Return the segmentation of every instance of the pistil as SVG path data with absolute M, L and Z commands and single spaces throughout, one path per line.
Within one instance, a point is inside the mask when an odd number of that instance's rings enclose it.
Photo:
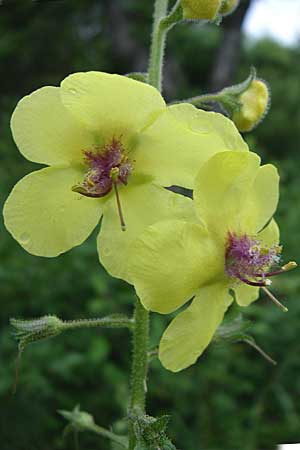
M 118 212 L 120 220 L 121 227 L 122 231 L 126 231 L 126 225 L 125 223 L 123 214 L 121 205 L 120 198 L 117 185 L 115 182 L 113 184 L 116 197 Z

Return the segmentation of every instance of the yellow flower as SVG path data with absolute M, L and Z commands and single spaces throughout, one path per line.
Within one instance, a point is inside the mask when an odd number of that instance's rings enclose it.
M 228 290 L 233 289 L 237 303 L 241 306 L 246 306 L 258 298 L 260 287 L 278 302 L 267 288 L 270 283 L 269 277 L 293 268 L 296 263 L 291 263 L 281 268 L 277 267 L 280 261 L 279 232 L 277 225 L 272 218 L 278 202 L 278 185 L 279 179 L 276 168 L 270 164 L 260 167 L 260 159 L 256 154 L 248 152 L 228 152 L 215 155 L 202 166 L 196 181 L 194 195 L 194 204 L 198 220 L 192 222 L 173 220 L 161 222 L 148 227 L 133 244 L 129 262 L 131 277 L 138 295 L 146 309 L 164 314 L 171 313 L 193 298 L 192 303 L 174 319 L 164 333 L 160 344 L 159 355 L 161 362 L 166 368 L 175 372 L 183 369 L 194 363 L 210 342 L 228 307 L 234 301 Z
M 127 245 L 147 226 L 159 220 L 172 217 L 190 217 L 190 200 L 167 190 L 163 186 L 177 185 L 192 188 L 198 167 L 215 152 L 226 150 L 248 150 L 232 122 L 218 114 L 202 112 L 189 105 L 183 104 L 167 107 L 159 92 L 151 86 L 122 76 L 96 72 L 72 74 L 63 81 L 60 87 L 43 87 L 20 101 L 13 114 L 11 124 L 14 139 L 22 154 L 31 161 L 51 166 L 29 174 L 17 183 L 6 202 L 4 209 L 5 225 L 16 240 L 29 252 L 35 255 L 53 257 L 81 244 L 91 233 L 102 217 L 101 231 L 98 237 L 98 250 L 101 262 L 113 276 L 127 279 Z
M 268 111 L 270 102 L 270 94 L 267 86 L 265 82 L 258 79 L 254 79 L 247 90 L 240 95 L 239 100 L 241 104 L 241 108 L 233 114 L 232 119 L 236 125 L 238 129 L 242 132 L 248 132 L 252 130 L 264 117 Z
M 220 8 L 222 4 L 222 0 L 181 0 L 182 7 L 183 11 L 183 15 L 184 19 L 199 20 L 213 20 L 216 18 Z

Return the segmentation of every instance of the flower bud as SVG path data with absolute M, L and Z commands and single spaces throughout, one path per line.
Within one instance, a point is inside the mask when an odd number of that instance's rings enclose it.
M 247 132 L 252 130 L 263 118 L 266 114 L 268 110 L 270 101 L 270 94 L 267 85 L 264 81 L 258 79 L 254 79 L 246 90 L 239 96 L 240 108 L 232 114 L 232 119 L 237 127 L 241 132 Z
M 234 12 L 237 7 L 239 4 L 240 0 L 225 0 L 222 5 L 219 11 L 219 12 L 222 16 L 226 16 Z
M 181 0 L 181 3 L 183 11 L 183 19 L 200 20 L 212 20 L 216 19 L 221 6 L 222 6 L 222 0 Z
M 27 320 L 15 319 L 10 320 L 11 325 L 15 328 L 15 335 L 19 342 L 19 346 L 20 350 L 24 349 L 26 345 L 34 342 L 40 340 L 55 336 L 61 333 L 63 329 L 63 322 L 57 317 L 53 315 L 49 315 L 36 319 Z
M 86 412 L 80 410 L 80 408 L 78 404 L 74 409 L 73 411 L 60 410 L 58 411 L 63 417 L 69 421 L 71 425 L 79 431 L 82 431 L 92 429 L 95 427 L 95 424 L 93 416 Z

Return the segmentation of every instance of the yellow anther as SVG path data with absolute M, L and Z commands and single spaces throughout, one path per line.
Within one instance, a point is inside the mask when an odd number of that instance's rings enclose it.
M 88 185 L 90 187 L 94 187 L 96 183 L 95 182 L 93 179 L 94 176 L 97 175 L 97 170 L 95 169 L 91 169 L 87 174 L 85 181 Z
M 290 261 L 289 263 L 285 264 L 282 268 L 283 271 L 289 271 L 294 269 L 299 265 L 294 261 Z
M 119 168 L 117 167 L 113 167 L 110 171 L 110 178 L 111 178 L 113 182 L 117 182 L 119 175 Z

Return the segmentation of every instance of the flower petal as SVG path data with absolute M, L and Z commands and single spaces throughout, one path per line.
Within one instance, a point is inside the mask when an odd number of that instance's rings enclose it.
M 4 208 L 5 225 L 14 238 L 30 253 L 39 256 L 54 257 L 82 243 L 94 229 L 100 219 L 103 200 L 84 197 L 72 191 L 72 186 L 78 182 L 82 176 L 81 172 L 72 168 L 46 168 L 27 175 L 16 184 L 6 202 Z
M 157 182 L 164 186 L 178 185 L 193 189 L 195 177 L 203 163 L 216 153 L 228 150 L 248 150 L 247 146 L 231 121 L 220 114 L 200 110 L 189 104 L 179 104 L 171 106 L 164 112 L 148 127 L 144 131 L 140 137 L 139 146 L 135 155 L 135 170 L 153 176 Z
M 244 205 L 243 212 L 243 224 L 240 225 L 246 230 L 247 228 L 256 232 L 260 231 L 266 224 L 274 214 L 276 210 L 279 198 L 279 177 L 277 169 L 272 164 L 261 166 L 254 181 Z
M 169 220 L 157 223 L 147 229 L 137 240 L 132 247 L 132 252 L 130 258 L 130 273 L 138 296 L 146 309 L 164 314 L 172 312 L 189 300 L 201 286 L 213 280 L 224 271 L 222 248 L 218 248 L 208 233 L 201 225 L 180 221 Z
M 177 372 L 195 363 L 196 361 L 206 348 L 210 342 L 216 330 L 222 321 L 225 313 L 233 298 L 229 295 L 227 285 L 222 283 L 216 283 L 203 287 L 198 293 L 190 306 L 173 320 L 164 333 L 161 340 L 159 350 L 159 358 L 165 368 L 174 372 Z
M 90 129 L 98 131 L 103 137 L 115 135 L 115 136 L 136 132 L 151 122 L 160 111 L 165 108 L 165 103 L 158 90 L 144 83 L 133 80 L 128 77 L 100 72 L 89 72 L 85 73 L 75 73 L 67 77 L 61 84 L 61 92 L 63 104 L 74 114 L 76 118 L 86 124 Z
M 275 220 L 273 218 L 268 225 L 260 232 L 258 236 L 261 241 L 266 245 L 270 247 L 274 245 L 275 245 L 279 244 L 280 238 L 280 233 L 279 228 Z
M 244 217 L 245 215 L 245 202 L 249 196 L 249 192 L 257 175 L 259 169 L 260 159 L 256 154 L 249 152 L 224 152 L 217 154 L 204 164 L 199 173 L 196 180 L 194 195 L 195 206 L 198 214 L 207 224 L 207 226 L 223 237 L 228 231 L 243 232 L 248 232 L 241 225 L 245 225 Z M 249 216 L 246 210 L 247 217 Z
M 51 165 L 59 165 L 82 161 L 82 151 L 93 144 L 92 136 L 68 111 L 63 105 L 60 98 L 59 88 L 55 87 L 44 87 L 21 99 L 12 115 L 11 126 L 14 139 L 20 151 L 28 160 L 39 163 Z
M 241 283 L 234 287 L 234 289 L 237 303 L 242 307 L 246 307 L 259 298 L 259 288 L 257 287 L 251 286 Z
M 130 277 L 128 271 L 128 260 L 131 251 L 129 248 L 132 242 L 150 225 L 158 221 L 173 218 L 182 218 L 182 220 L 191 220 L 195 221 L 194 210 L 192 206 L 192 200 L 179 194 L 176 194 L 161 187 L 150 183 L 138 185 L 128 186 L 120 190 L 120 197 L 126 225 L 126 232 L 121 231 L 120 221 L 114 196 L 110 199 L 105 208 L 100 233 L 98 239 L 98 250 L 101 262 L 109 273 L 115 277 L 121 278 L 130 282 Z

